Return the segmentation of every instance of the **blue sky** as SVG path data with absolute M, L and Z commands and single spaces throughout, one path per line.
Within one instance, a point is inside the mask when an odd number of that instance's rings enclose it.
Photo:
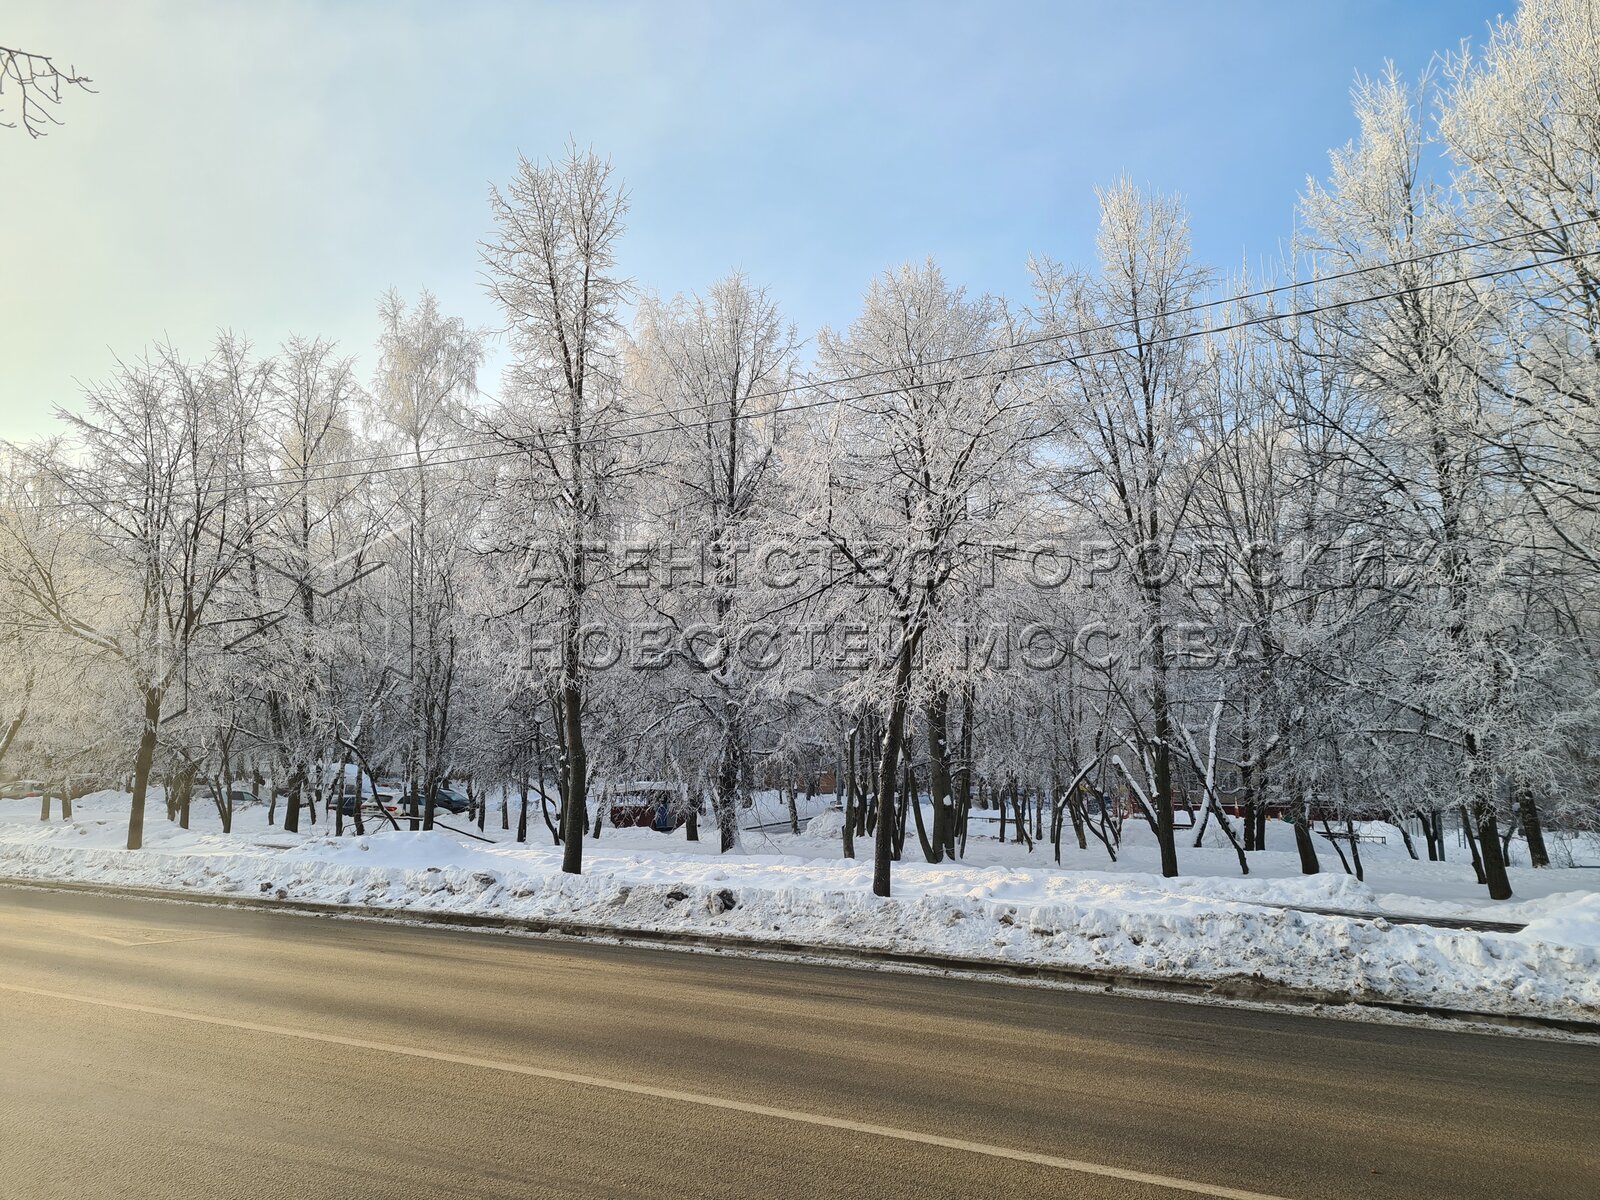
M 435 290 L 446 308 L 485 326 L 496 321 L 477 276 L 476 242 L 487 231 L 486 185 L 508 177 L 517 154 L 554 155 L 570 135 L 612 156 L 633 197 L 622 265 L 640 286 L 667 293 L 701 287 L 736 266 L 770 289 L 803 333 L 849 320 L 872 273 L 932 254 L 958 283 L 1023 297 L 1030 253 L 1088 263 L 1096 219 L 1093 188 L 1122 174 L 1187 199 L 1199 256 L 1224 268 L 1273 260 L 1292 231 L 1295 195 L 1353 130 L 1347 94 L 1355 72 L 1378 72 L 1387 57 L 1413 73 L 1510 6 L 1473 0 L 1079 4 L 721 3 L 170 3 L 21 0 L 0 16 L 0 40 L 68 58 L 97 81 L 98 95 L 68 97 L 63 127 L 39 142 L 0 130 L 0 438 L 47 433 L 53 407 L 78 405 L 78 384 L 161 336 L 198 354 L 220 325 L 270 346 L 291 332 L 332 336 L 369 364 L 376 296 L 387 287 Z

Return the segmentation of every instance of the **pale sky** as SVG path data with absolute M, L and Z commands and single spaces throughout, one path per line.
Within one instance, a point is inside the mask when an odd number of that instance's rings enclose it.
M 12 0 L 0 12 L 0 44 L 51 53 L 94 79 L 98 95 L 69 94 L 59 112 L 66 124 L 41 140 L 0 129 L 0 439 L 49 433 L 55 407 L 80 405 L 80 384 L 162 337 L 198 357 L 221 326 L 269 348 L 291 333 L 334 337 L 369 370 L 376 298 L 387 287 L 434 290 L 446 310 L 488 327 L 497 321 L 480 283 L 476 243 L 488 231 L 487 184 L 509 178 L 517 154 L 557 155 L 569 135 L 612 157 L 633 198 L 622 266 L 641 287 L 666 293 L 702 287 L 736 266 L 770 289 L 803 335 L 848 321 L 874 272 L 933 254 L 954 281 L 1024 299 L 1029 253 L 1088 263 L 1095 224 L 1094 186 L 1121 175 L 1186 197 L 1199 254 L 1224 268 L 1273 259 L 1292 231 L 1294 196 L 1353 130 L 1347 93 L 1356 71 L 1377 72 L 1387 56 L 1412 73 L 1511 5 L 1465 0 L 1190 3 L 604 3 L 149 3 L 131 0 Z

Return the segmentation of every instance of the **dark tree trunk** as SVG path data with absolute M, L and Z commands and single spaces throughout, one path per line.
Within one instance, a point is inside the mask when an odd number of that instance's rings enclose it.
M 563 840 L 561 824 L 565 819 L 564 801 L 561 807 L 555 810 L 555 816 L 552 818 L 552 806 L 541 777 L 539 786 L 541 814 L 551 836 L 553 845 L 561 845 Z M 558 787 L 558 800 L 560 790 Z
M 734 721 L 730 719 L 724 726 L 713 799 L 713 813 L 718 827 L 720 851 L 725 854 L 733 849 L 737 841 L 737 812 L 742 748 L 739 743 L 739 732 Z
M 912 784 L 905 789 L 911 795 L 910 806 L 920 845 L 926 861 L 932 863 L 940 861 L 939 851 L 930 840 L 921 810 L 920 803 L 914 792 L 915 785 Z M 900 820 L 905 821 L 904 813 Z M 904 799 L 901 806 L 904 807 Z
M 1498 833 L 1497 817 L 1492 807 L 1483 802 L 1478 806 L 1477 819 L 1481 837 L 1482 870 L 1492 900 L 1509 900 L 1513 894 Z
M 297 764 L 290 780 L 288 802 L 286 808 L 283 825 L 284 831 L 299 832 L 299 820 L 303 802 L 303 793 L 305 785 L 305 769 Z
M 587 795 L 587 761 L 581 721 L 582 698 L 577 676 L 578 670 L 577 632 L 572 628 L 567 639 L 569 660 L 562 704 L 566 733 L 567 769 L 567 784 L 564 790 L 563 847 L 563 869 L 565 873 L 580 874 L 582 870 L 582 854 L 584 815 Z
M 1338 839 L 1331 830 L 1328 819 L 1324 816 L 1322 833 L 1334 850 L 1341 863 L 1342 868 L 1347 875 L 1353 873 L 1348 859 L 1339 843 Z
M 1294 806 L 1292 815 L 1296 847 L 1299 855 L 1302 874 L 1311 875 L 1320 873 L 1320 866 L 1309 826 L 1309 815 L 1304 802 L 1298 798 L 1293 801 Z
M 845 790 L 843 813 L 842 846 L 844 858 L 855 859 L 854 837 L 857 816 L 856 729 L 852 729 L 847 736 L 846 745 Z
M 878 773 L 877 819 L 875 833 L 873 891 L 876 896 L 887 897 L 891 894 L 891 865 L 895 835 L 895 786 L 903 739 L 906 707 L 915 648 L 910 635 L 903 635 L 896 668 L 896 675 L 888 709 Z
M 1154 668 L 1152 684 L 1152 711 L 1154 730 L 1153 760 L 1154 770 L 1154 802 L 1157 819 L 1156 833 L 1160 850 L 1161 874 L 1168 879 L 1179 874 L 1173 814 L 1171 759 L 1170 746 L 1172 739 L 1166 672 L 1165 636 L 1160 617 L 1159 588 L 1151 611 L 1156 614 L 1151 637 L 1151 655 Z
M 1016 839 L 1018 843 L 1025 844 L 1031 852 L 1033 844 L 1029 831 L 1028 812 L 1028 795 L 1020 789 L 1018 781 L 1012 776 L 1009 789 L 1010 798 L 1015 811 Z
M 127 840 L 129 850 L 142 848 L 143 826 L 147 793 L 156 744 L 162 704 L 162 695 L 159 689 L 147 688 L 144 699 L 143 726 L 136 756 Z
M 910 764 L 909 739 L 902 737 L 904 761 L 901 773 L 900 788 L 895 809 L 894 841 L 893 854 L 894 861 L 899 861 L 903 858 L 904 846 L 911 824 L 908 806 L 917 806 L 919 801 L 915 777 Z
M 1477 880 L 1480 885 L 1487 883 L 1483 860 L 1480 854 L 1478 838 L 1472 824 L 1471 816 L 1466 806 L 1460 806 L 1459 813 L 1463 834 L 1467 842 Z
M 859 770 L 857 781 L 858 806 L 856 836 L 862 837 L 874 833 L 879 802 L 877 783 L 879 763 L 872 755 L 880 743 L 879 724 L 875 714 L 869 714 L 866 719 L 866 729 L 863 737 L 858 738 Z
M 929 762 L 929 792 L 932 811 L 932 833 L 924 847 L 925 856 L 930 863 L 941 863 L 946 855 L 954 856 L 954 821 L 948 736 L 948 696 L 941 691 L 935 694 L 927 705 L 925 716 L 928 728 Z
M 422 802 L 423 808 L 423 829 L 427 831 L 434 830 L 437 812 L 437 792 L 442 783 L 435 773 L 430 771 L 422 781 L 425 790 Z
M 1401 837 L 1404 846 L 1413 861 L 1418 860 L 1418 855 L 1414 845 L 1414 841 L 1406 827 L 1406 818 L 1396 814 L 1393 822 Z
M 960 724 L 958 770 L 953 772 L 954 798 L 959 815 L 959 848 L 952 850 L 952 855 L 964 855 L 968 822 L 972 801 L 975 688 L 969 684 L 962 689 L 962 712 Z
M 1517 810 L 1518 820 L 1529 849 L 1530 865 L 1536 868 L 1547 868 L 1550 862 L 1534 794 L 1530 786 L 1524 784 L 1519 787 L 1517 795 Z

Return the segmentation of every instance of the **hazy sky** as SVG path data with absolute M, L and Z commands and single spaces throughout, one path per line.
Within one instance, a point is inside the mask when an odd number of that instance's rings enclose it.
M 770 288 L 803 333 L 849 320 L 872 273 L 932 253 L 956 282 L 1022 297 L 1030 252 L 1087 263 L 1096 220 L 1093 187 L 1126 172 L 1138 182 L 1185 195 L 1200 255 L 1224 267 L 1273 258 L 1292 230 L 1293 202 L 1308 172 L 1322 172 L 1328 149 L 1352 135 L 1347 92 L 1356 71 L 1376 72 L 1388 56 L 1410 73 L 1484 27 L 1510 0 L 1287 0 L 1228 3 L 677 3 L 154 3 L 114 0 L 9 0 L 0 14 L 0 43 L 54 54 L 93 77 L 98 95 L 69 95 L 60 112 L 67 124 L 40 141 L 0 129 L 0 439 L 48 432 L 54 407 L 79 404 L 79 383 L 163 336 L 196 355 L 224 325 L 269 348 L 291 332 L 331 336 L 370 364 L 376 296 L 387 287 L 434 290 L 446 309 L 487 327 L 497 320 L 478 279 L 477 243 L 487 230 L 487 183 L 508 178 L 518 149 L 532 157 L 557 154 L 569 135 L 613 157 L 633 196 L 622 265 L 640 286 L 666 293 L 702 287 L 735 266 Z

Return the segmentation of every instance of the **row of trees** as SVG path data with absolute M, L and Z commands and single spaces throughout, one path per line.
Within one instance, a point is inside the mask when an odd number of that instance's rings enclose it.
M 1279 282 L 1219 277 L 1194 259 L 1182 205 L 1122 182 L 1102 192 L 1098 264 L 1083 270 L 1039 258 L 1027 303 L 967 295 L 929 261 L 884 273 L 847 329 L 820 331 L 809 354 L 768 293 L 740 275 L 671 301 L 637 293 L 617 264 L 628 199 L 607 162 L 574 148 L 495 189 L 483 263 L 514 354 L 496 399 L 476 392 L 485 335 L 439 312 L 433 298 L 383 300 L 377 369 L 369 382 L 329 343 L 294 340 L 268 356 L 228 334 L 201 360 L 161 346 L 92 389 L 59 438 L 9 453 L 0 505 L 4 723 L 0 751 L 60 770 L 132 769 L 131 848 L 152 774 L 216 785 L 264 771 L 282 784 L 289 829 L 349 765 L 402 778 L 423 826 L 444 779 L 514 785 L 560 797 L 549 823 L 577 872 L 596 779 L 674 777 L 710 799 L 723 850 L 736 845 L 738 803 L 760 782 L 834 779 L 845 806 L 843 853 L 870 831 L 880 895 L 911 828 L 929 861 L 960 853 L 974 799 L 1013 808 L 1019 832 L 1117 846 L 1125 810 L 1150 824 L 1168 876 L 1180 870 L 1176 808 L 1247 855 L 1264 846 L 1269 812 L 1288 818 L 1306 871 L 1317 870 L 1313 821 L 1421 817 L 1429 852 L 1442 852 L 1441 813 L 1461 822 L 1491 896 L 1511 895 L 1504 864 L 1515 832 L 1544 866 L 1542 822 L 1592 828 L 1600 481 L 1600 43 L 1582 0 L 1529 0 L 1477 56 L 1453 56 L 1415 85 L 1390 74 L 1355 89 L 1359 134 L 1302 197 L 1296 254 Z

